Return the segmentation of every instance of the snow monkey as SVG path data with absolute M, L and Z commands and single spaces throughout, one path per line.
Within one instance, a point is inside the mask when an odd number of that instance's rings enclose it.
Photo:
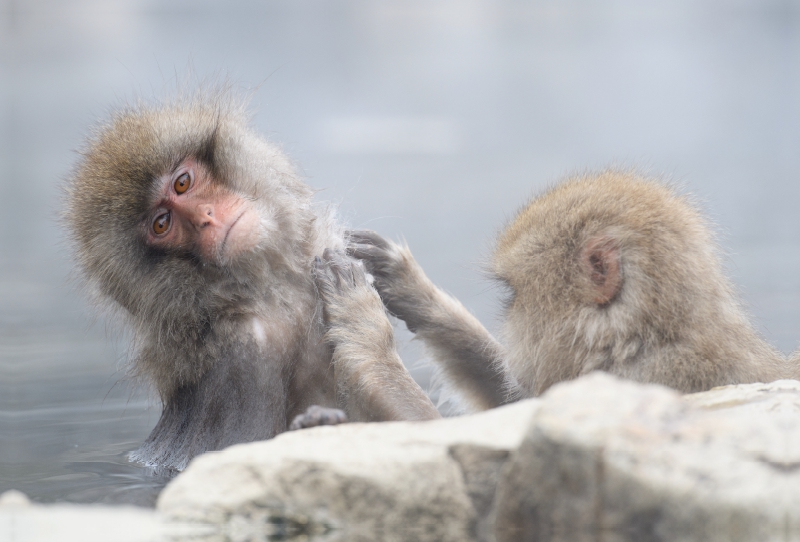
M 133 373 L 153 383 L 163 403 L 161 418 L 146 441 L 131 457 L 145 464 L 181 470 L 194 455 L 236 443 L 270 438 L 286 429 L 294 418 L 294 427 L 343 421 L 344 414 L 335 410 L 337 393 L 331 351 L 323 336 L 322 306 L 312 276 L 313 259 L 327 247 L 344 248 L 343 231 L 328 209 L 312 204 L 313 191 L 299 179 L 287 157 L 251 130 L 244 104 L 222 93 L 199 95 L 160 105 L 142 105 L 120 110 L 91 137 L 66 188 L 66 220 L 71 230 L 78 266 L 98 303 L 123 317 L 133 333 Z M 374 407 L 366 400 L 348 414 L 351 419 L 392 419 L 394 411 Z M 425 408 L 413 412 L 423 417 L 437 416 L 432 404 Z M 352 397 L 351 390 L 339 389 L 341 397 Z
M 474 409 L 486 409 L 520 397 L 537 396 L 554 384 L 598 369 L 641 382 L 660 383 L 688 393 L 721 385 L 778 379 L 785 373 L 785 359 L 756 333 L 723 273 L 717 248 L 707 221 L 687 198 L 677 194 L 665 185 L 628 172 L 610 171 L 570 178 L 530 201 L 499 236 L 491 265 L 493 276 L 508 288 L 502 345 L 457 301 L 432 284 L 408 250 L 369 231 L 351 232 L 349 253 L 363 260 L 386 307 L 427 345 L 444 379 Z M 360 312 L 353 310 L 330 323 L 333 328 L 348 327 L 351 335 L 366 334 L 380 314 L 363 303 Z M 364 345 L 380 344 L 381 335 L 361 338 Z M 382 352 L 359 352 L 360 358 L 380 358 Z M 325 301 L 330 304 L 345 303 L 341 295 Z

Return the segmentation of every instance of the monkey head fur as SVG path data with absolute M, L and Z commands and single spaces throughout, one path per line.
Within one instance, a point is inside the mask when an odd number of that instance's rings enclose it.
M 640 381 L 661 383 L 689 393 L 719 385 L 779 378 L 782 357 L 758 337 L 733 293 L 731 285 L 723 273 L 717 248 L 708 224 L 692 203 L 662 184 L 625 172 L 607 171 L 598 175 L 571 178 L 532 200 L 500 235 L 493 261 L 493 271 L 510 289 L 504 332 L 510 371 L 528 395 L 537 395 L 555 383 L 598 369 Z
M 137 350 L 134 372 L 151 380 L 165 400 L 176 387 L 197 381 L 219 355 L 238 318 L 261 316 L 293 323 L 304 317 L 295 313 L 306 311 L 314 291 L 309 272 L 313 256 L 326 247 L 342 247 L 341 234 L 331 217 L 312 206 L 312 190 L 299 180 L 290 162 L 278 149 L 251 131 L 243 103 L 223 95 L 188 98 L 164 105 L 130 107 L 114 114 L 110 122 L 97 128 L 67 186 L 66 220 L 71 230 L 78 265 L 99 302 L 123 314 L 131 325 Z M 146 239 L 150 211 L 158 197 L 157 181 L 188 157 L 198 162 L 220 186 L 250 203 L 259 215 L 258 238 L 255 248 L 229 258 L 221 254 L 218 261 L 208 261 L 189 248 L 152 246 Z

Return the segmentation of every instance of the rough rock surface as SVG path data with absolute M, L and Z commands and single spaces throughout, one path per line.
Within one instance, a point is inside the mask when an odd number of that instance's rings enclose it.
M 218 526 L 229 540 L 266 540 L 268 536 L 316 535 L 321 540 L 413 540 L 417 541 L 514 540 L 796 540 L 800 532 L 800 382 L 791 381 L 726 387 L 685 397 L 665 388 L 625 382 L 601 373 L 556 386 L 542 397 L 476 415 L 425 423 L 352 424 L 286 433 L 270 441 L 236 446 L 197 458 L 160 496 L 157 508 L 167 519 Z
M 621 381 L 600 373 L 557 387 L 546 395 L 522 445 L 504 470 L 497 494 L 497 532 L 499 541 L 538 540 L 595 540 L 599 533 L 612 540 L 754 541 L 795 540 L 800 534 L 800 383 L 792 381 L 734 386 L 683 397 L 668 389 Z
M 274 535 L 316 535 L 328 540 L 402 540 L 462 542 L 486 535 L 498 474 L 510 451 L 519 446 L 539 401 L 526 401 L 473 416 L 430 422 L 405 422 L 321 427 L 283 434 L 270 441 L 234 446 L 220 453 L 207 454 L 194 460 L 185 472 L 163 490 L 158 502 L 160 512 L 176 520 L 227 525 L 231 540 L 251 540 L 266 527 Z

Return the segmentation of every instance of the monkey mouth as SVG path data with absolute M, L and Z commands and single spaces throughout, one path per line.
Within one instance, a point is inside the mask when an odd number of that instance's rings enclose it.
M 248 210 L 244 210 L 230 225 L 227 230 L 222 242 L 220 246 L 219 252 L 221 256 L 225 254 L 226 249 L 229 236 L 234 227 L 242 217 Z

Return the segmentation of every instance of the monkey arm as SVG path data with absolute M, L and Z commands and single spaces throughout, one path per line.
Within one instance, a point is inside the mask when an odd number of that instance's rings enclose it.
M 324 316 L 328 327 L 327 338 L 334 347 L 333 360 L 338 402 L 351 421 L 429 420 L 441 417 L 428 397 L 409 374 L 396 352 L 393 331 L 379 296 L 368 283 L 363 268 L 342 254 L 327 250 L 323 254 L 324 261 L 316 258 L 314 272 L 317 287 L 324 302 Z
M 514 388 L 503 366 L 504 350 L 486 329 L 461 303 L 435 286 L 425 274 L 407 247 L 398 245 L 371 231 L 352 231 L 350 235 L 349 253 L 364 262 L 367 269 L 374 277 L 374 285 L 389 311 L 406 322 L 408 329 L 418 335 L 433 353 L 448 382 L 464 395 L 469 404 L 477 410 L 484 410 L 512 401 Z

